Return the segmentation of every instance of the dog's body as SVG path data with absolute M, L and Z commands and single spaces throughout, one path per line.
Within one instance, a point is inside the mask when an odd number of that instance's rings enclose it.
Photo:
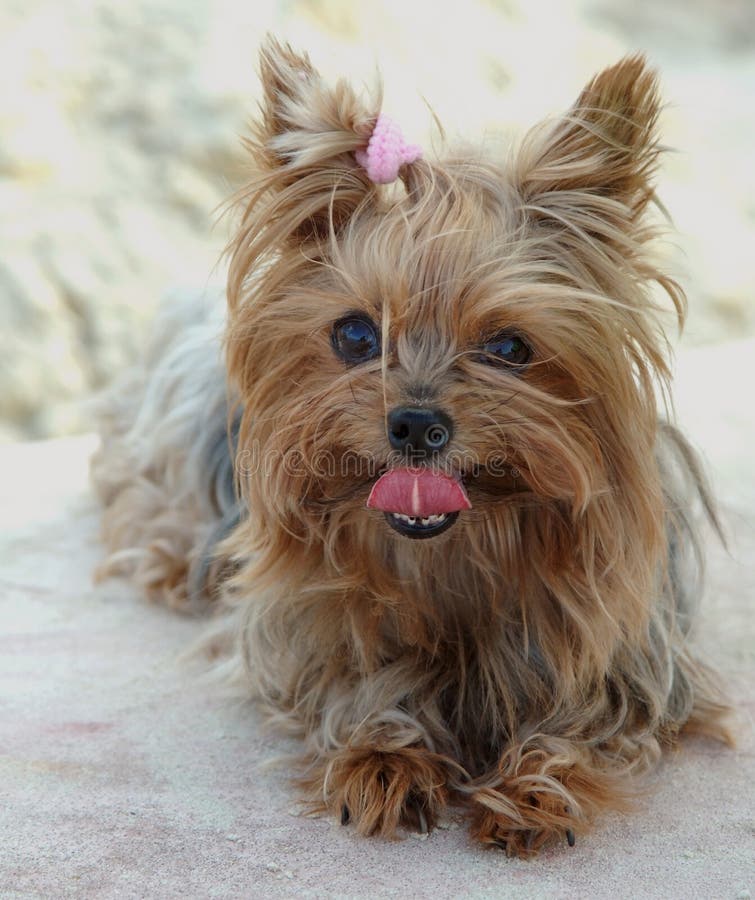
M 655 82 L 639 58 L 628 59 L 594 79 L 565 118 L 532 133 L 507 167 L 468 154 L 435 164 L 407 156 L 400 170 L 402 190 L 377 188 L 361 159 L 377 117 L 343 83 L 328 91 L 305 58 L 271 42 L 263 52 L 264 109 L 251 146 L 256 178 L 237 198 L 242 214 L 231 257 L 224 360 L 217 314 L 184 306 L 188 327 L 169 318 L 158 335 L 141 386 L 130 385 L 123 409 L 115 401 L 93 473 L 104 500 L 110 571 L 128 571 L 149 594 L 177 605 L 223 604 L 235 610 L 239 642 L 253 691 L 272 714 L 305 736 L 307 764 L 302 779 L 308 799 L 368 833 L 393 834 L 399 824 L 427 828 L 450 801 L 468 808 L 476 837 L 528 856 L 550 839 L 582 833 L 600 811 L 621 807 L 632 794 L 632 776 L 648 768 L 685 727 L 726 738 L 725 709 L 710 671 L 691 653 L 687 637 L 697 598 L 699 553 L 690 519 L 695 503 L 712 513 L 694 456 L 673 427 L 658 421 L 656 389 L 668 385 L 664 341 L 649 286 L 660 283 L 683 319 L 683 294 L 653 263 L 648 208 L 657 156 Z

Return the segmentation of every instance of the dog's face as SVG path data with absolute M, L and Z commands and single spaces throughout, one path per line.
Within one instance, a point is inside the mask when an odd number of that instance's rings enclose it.
M 661 280 L 680 310 L 682 301 L 673 283 L 662 281 L 643 251 L 650 232 L 644 221 L 656 151 L 653 129 L 658 110 L 653 78 L 636 58 L 597 76 L 566 117 L 531 134 L 507 166 L 472 156 L 406 165 L 400 185 L 386 191 L 371 184 L 354 158 L 374 119 L 343 84 L 328 92 L 306 61 L 275 45 L 263 56 L 264 114 L 252 147 L 260 178 L 243 196 L 250 202 L 232 253 L 229 364 L 244 404 L 240 464 L 253 504 L 259 504 L 288 530 L 332 544 L 339 533 L 353 548 L 414 541 L 417 550 L 453 539 L 472 547 L 502 545 L 511 539 L 512 522 L 523 509 L 546 508 L 562 519 L 575 519 L 601 498 L 632 494 L 641 508 L 643 491 L 654 491 L 649 472 L 656 420 L 653 380 L 666 375 L 648 289 L 652 280 Z

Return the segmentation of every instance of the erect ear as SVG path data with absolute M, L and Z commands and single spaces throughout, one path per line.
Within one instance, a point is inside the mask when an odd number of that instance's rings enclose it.
M 660 106 L 655 75 L 647 66 L 643 55 L 632 55 L 598 74 L 586 87 L 571 110 L 548 130 L 536 129 L 526 138 L 518 158 L 516 170 L 519 189 L 528 203 L 545 210 L 551 205 L 562 206 L 567 191 L 569 203 L 578 206 L 581 200 L 589 205 L 592 198 L 604 198 L 615 203 L 603 204 L 606 212 L 618 202 L 631 223 L 653 197 L 652 181 L 660 148 L 655 133 Z
M 260 115 L 246 144 L 253 156 L 258 176 L 256 187 L 263 187 L 268 200 L 264 226 L 280 223 L 296 242 L 322 236 L 330 227 L 338 228 L 374 188 L 353 153 L 366 145 L 380 107 L 380 96 L 374 98 L 369 109 L 343 79 L 331 88 L 325 85 L 306 54 L 300 55 L 269 36 L 261 49 L 260 64 L 263 98 Z

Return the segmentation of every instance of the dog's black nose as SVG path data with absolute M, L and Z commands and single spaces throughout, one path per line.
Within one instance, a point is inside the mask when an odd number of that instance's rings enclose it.
M 453 430 L 453 423 L 449 416 L 437 409 L 421 407 L 405 407 L 394 408 L 387 416 L 387 428 L 389 441 L 393 448 L 410 456 L 425 456 L 439 451 L 450 441 Z

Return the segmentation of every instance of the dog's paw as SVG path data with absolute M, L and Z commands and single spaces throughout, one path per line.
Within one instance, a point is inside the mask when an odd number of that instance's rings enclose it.
M 407 747 L 388 751 L 366 748 L 339 751 L 325 762 L 316 777 L 323 800 L 314 804 L 335 814 L 343 825 L 352 825 L 360 834 L 393 837 L 399 827 L 426 834 L 433 829 L 440 813 L 448 801 L 447 770 L 442 758 L 420 747 Z M 306 779 L 310 788 L 315 787 L 315 777 Z
M 533 857 L 547 844 L 574 847 L 578 836 L 589 831 L 594 820 L 602 811 L 628 808 L 628 796 L 620 778 L 590 764 L 576 748 L 570 761 L 567 742 L 559 742 L 560 755 L 551 755 L 541 748 L 512 748 L 501 760 L 498 769 L 487 777 L 487 784 L 469 792 L 472 836 L 485 845 L 503 848 L 508 855 L 523 858 Z
M 560 815 L 554 813 L 554 822 L 537 826 L 520 816 L 513 818 L 506 815 L 496 814 L 483 807 L 476 812 L 472 826 L 472 834 L 485 846 L 502 850 L 509 856 L 526 859 L 535 857 L 544 846 L 562 843 L 566 846 L 574 847 L 576 842 L 575 830 L 580 824 L 570 818 L 567 810 Z

